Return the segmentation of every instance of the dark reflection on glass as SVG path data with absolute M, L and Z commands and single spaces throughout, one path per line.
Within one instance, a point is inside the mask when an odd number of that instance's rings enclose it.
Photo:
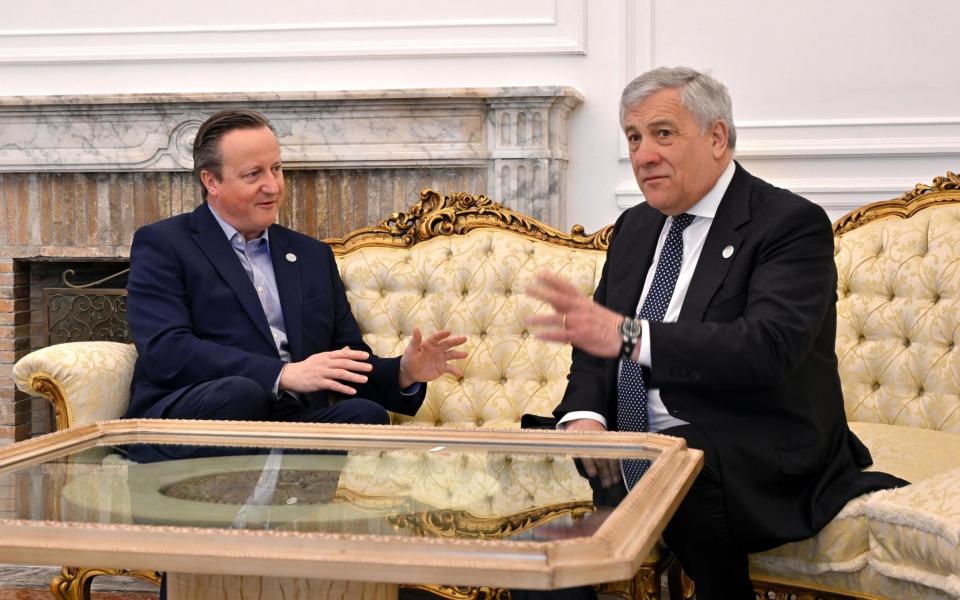
M 219 446 L 199 445 L 131 444 L 124 447 L 116 447 L 117 451 L 125 455 L 129 460 L 139 463 L 150 463 L 173 460 L 241 455 L 259 454 L 269 451 L 267 449 Z

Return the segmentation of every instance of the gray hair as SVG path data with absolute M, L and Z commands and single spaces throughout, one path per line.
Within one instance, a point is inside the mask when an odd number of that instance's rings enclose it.
M 683 106 L 692 113 L 700 127 L 701 136 L 718 120 L 722 120 L 728 127 L 728 148 L 734 150 L 736 143 L 736 131 L 732 114 L 732 103 L 726 86 L 711 76 L 688 67 L 661 67 L 646 72 L 632 80 L 625 88 L 621 96 L 620 111 L 621 126 L 623 127 L 627 109 L 642 102 L 649 96 L 663 89 L 679 89 Z

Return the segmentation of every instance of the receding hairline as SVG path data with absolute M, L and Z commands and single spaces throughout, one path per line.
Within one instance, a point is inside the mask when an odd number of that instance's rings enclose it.
M 677 88 L 665 88 L 659 89 L 640 100 L 624 107 L 624 121 L 627 114 L 631 112 L 661 92 L 667 93 L 672 91 L 676 92 L 678 99 L 678 105 L 696 120 L 696 116 L 691 110 L 683 101 L 681 90 L 678 86 Z M 655 119 L 645 124 L 647 127 L 666 124 L 675 125 L 679 125 L 678 121 L 674 116 L 668 115 L 658 115 L 653 118 Z M 624 132 L 634 127 L 629 127 L 625 121 L 623 125 Z
M 223 146 L 226 139 L 236 132 L 245 132 L 252 131 L 257 132 L 265 130 L 269 133 L 272 140 L 277 152 L 277 160 L 274 164 L 278 164 L 282 163 L 281 148 L 275 133 L 271 127 L 267 126 L 261 127 L 244 127 L 232 129 L 220 136 L 215 147 L 217 152 L 220 169 L 222 170 L 224 165 L 224 158 Z M 223 173 L 218 174 L 209 169 L 202 169 L 209 172 L 219 179 L 223 177 Z M 245 165 L 241 165 L 241 169 Z

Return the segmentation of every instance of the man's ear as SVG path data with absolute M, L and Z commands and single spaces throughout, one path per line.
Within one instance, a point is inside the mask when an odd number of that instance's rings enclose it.
M 209 170 L 203 169 L 200 173 L 200 179 L 207 191 L 207 195 L 210 196 L 218 197 L 218 192 L 219 182 L 215 174 Z
M 714 124 L 711 133 L 712 151 L 714 158 L 719 159 L 727 150 L 729 132 L 728 127 L 724 120 L 718 119 Z

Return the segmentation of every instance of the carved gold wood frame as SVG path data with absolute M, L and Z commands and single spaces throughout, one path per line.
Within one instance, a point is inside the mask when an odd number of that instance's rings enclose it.
M 69 428 L 69 414 L 68 414 L 64 391 L 55 378 L 47 373 L 39 372 L 35 372 L 30 374 L 28 382 L 30 389 L 51 402 L 54 411 L 55 419 L 54 426 L 57 431 Z
M 871 203 L 850 212 L 835 222 L 833 228 L 835 236 L 840 236 L 854 229 L 872 221 L 888 217 L 908 218 L 919 211 L 934 205 L 960 202 L 960 177 L 951 171 L 944 176 L 935 177 L 931 185 L 918 184 L 911 190 L 894 199 Z
M 842 591 L 811 585 L 807 582 L 800 582 L 768 577 L 762 577 L 754 576 L 752 580 L 757 600 L 886 600 L 878 596 L 847 591 Z
M 110 564 L 126 569 L 152 569 L 220 575 L 242 575 L 262 577 L 302 577 L 305 572 L 318 579 L 342 579 L 345 572 L 369 582 L 401 582 L 424 585 L 443 580 L 449 585 L 551 589 L 632 578 L 702 465 L 702 453 L 686 448 L 683 439 L 652 434 L 498 430 L 448 430 L 433 428 L 284 423 L 127 420 L 103 422 L 65 430 L 0 449 L 0 475 L 88 447 L 129 443 L 199 443 L 252 447 L 370 449 L 448 446 L 499 452 L 509 451 L 535 454 L 588 452 L 596 457 L 649 457 L 651 449 L 659 454 L 647 474 L 608 519 L 591 536 L 546 542 L 403 537 L 116 524 L 70 523 L 16 520 L 0 520 L 0 561 L 42 565 L 52 560 L 76 564 Z
M 54 597 L 60 600 L 84 600 L 90 597 L 90 590 L 93 578 L 100 576 L 119 576 L 134 577 L 160 586 L 160 574 L 154 571 L 131 571 L 124 569 L 109 569 L 64 567 L 60 575 L 51 582 L 50 590 Z
M 416 244 L 436 237 L 462 234 L 478 228 L 494 228 L 512 231 L 524 236 L 562 246 L 580 249 L 607 250 L 613 226 L 608 226 L 592 234 L 586 234 L 582 225 L 575 225 L 569 234 L 564 233 L 523 214 L 504 207 L 483 195 L 475 196 L 462 192 L 444 195 L 432 190 L 426 189 L 421 192 L 419 201 L 411 206 L 407 212 L 396 212 L 376 226 L 358 229 L 341 238 L 332 238 L 325 240 L 339 256 L 358 248 L 369 247 L 408 248 Z

